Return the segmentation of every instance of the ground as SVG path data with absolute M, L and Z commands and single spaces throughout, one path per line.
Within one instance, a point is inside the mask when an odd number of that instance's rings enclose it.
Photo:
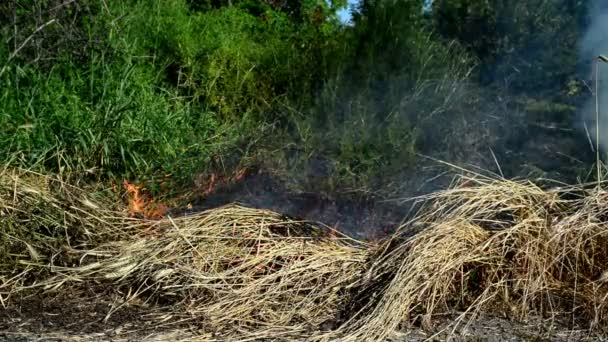
M 17 299 L 14 304 L 0 310 L 0 342 L 69 341 L 184 341 L 213 339 L 213 335 L 204 333 L 191 324 L 173 325 L 154 324 L 146 317 L 162 314 L 162 309 L 148 307 L 141 303 L 122 307 L 115 312 L 105 321 L 108 311 L 117 303 L 117 299 L 108 294 L 97 293 L 93 299 L 85 300 L 78 296 L 63 295 Z M 492 317 L 484 317 L 466 328 L 453 331 L 445 326 L 448 320 L 437 324 L 433 331 L 426 331 L 417 327 L 403 327 L 403 331 L 393 333 L 389 341 L 395 342 L 414 341 L 486 341 L 490 342 L 499 341 L 608 341 L 608 338 L 585 331 L 568 328 L 566 323 L 534 318 L 525 323 L 512 321 L 506 318 Z

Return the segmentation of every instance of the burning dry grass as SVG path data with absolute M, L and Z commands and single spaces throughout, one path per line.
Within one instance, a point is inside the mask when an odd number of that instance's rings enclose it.
M 252 209 L 231 205 L 182 218 L 159 221 L 145 235 L 133 234 L 131 239 L 107 243 L 93 249 L 81 251 L 82 267 L 54 267 L 58 275 L 49 281 L 50 286 L 59 286 L 67 281 L 76 282 L 111 280 L 114 286 L 124 289 L 133 298 L 142 296 L 173 304 L 173 318 L 190 319 L 205 323 L 207 329 L 215 331 L 248 331 L 254 328 L 277 328 L 285 333 L 302 333 L 334 319 L 350 288 L 360 279 L 367 253 L 361 244 L 347 238 L 331 237 L 318 228 L 302 222 L 298 222 L 269 211 Z
M 271 212 L 232 205 L 185 217 L 151 221 L 110 215 L 75 191 L 62 191 L 58 198 L 40 175 L 4 172 L 0 205 L 3 232 L 2 289 L 6 295 L 34 284 L 49 291 L 68 291 L 72 287 L 104 284 L 118 293 L 126 294 L 122 305 L 141 300 L 160 309 L 157 320 L 198 322 L 205 333 L 216 332 L 215 338 L 327 338 L 347 340 L 383 340 L 403 322 L 430 328 L 436 318 L 447 313 L 460 313 L 455 323 L 466 323 L 481 313 L 494 312 L 521 319 L 531 315 L 570 318 L 572 323 L 590 322 L 592 328 L 605 326 L 606 316 L 608 245 L 608 194 L 596 188 L 586 192 L 583 188 L 544 190 L 530 183 L 501 180 L 470 180 L 468 187 L 456 187 L 424 198 L 425 207 L 416 218 L 401 227 L 392 237 L 373 248 L 343 236 L 328 228 L 321 228 Z M 14 245 L 16 227 L 25 227 L 26 231 L 43 227 L 64 232 L 58 235 L 29 233 L 18 236 L 20 244 Z M 334 331 L 321 332 L 327 322 L 341 323 Z M 60 251 L 70 256 L 69 260 L 57 257 Z
M 222 336 L 277 337 L 309 334 L 318 330 L 323 323 L 334 321 L 350 290 L 360 280 L 368 254 L 365 244 L 351 239 L 328 227 L 319 227 L 266 210 L 258 210 L 232 205 L 185 217 L 148 220 L 128 217 L 128 210 L 109 212 L 101 209 L 101 205 L 89 199 L 85 191 L 71 187 L 54 178 L 23 171 L 15 170 L 3 174 L 0 208 L 4 235 L 1 276 L 4 303 L 10 295 L 25 291 L 72 291 L 77 287 L 105 287 L 126 295 L 123 301 L 109 311 L 109 316 L 128 303 L 142 302 L 162 308 L 162 313 L 150 317 L 156 320 L 177 323 L 189 322 L 203 325 L 205 331 L 213 331 Z

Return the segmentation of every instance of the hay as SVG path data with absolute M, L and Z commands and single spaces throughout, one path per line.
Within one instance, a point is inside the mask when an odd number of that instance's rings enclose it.
M 452 327 L 465 326 L 485 313 L 496 313 L 523 320 L 532 315 L 565 320 L 595 330 L 606 326 L 608 287 L 608 193 L 596 188 L 587 191 L 584 187 L 544 190 L 528 182 L 469 179 L 467 187 L 457 187 L 425 197 L 423 210 L 388 239 L 369 245 L 350 239 L 327 227 L 319 227 L 272 212 L 231 205 L 189 216 L 155 221 L 128 218 L 124 212 L 104 210 L 103 200 L 92 200 L 89 192 L 71 187 L 54 178 L 21 171 L 7 172 L 0 173 L 0 223 L 3 229 L 0 298 L 4 304 L 12 293 L 37 290 L 70 292 L 77 288 L 102 287 L 123 298 L 107 314 L 112 315 L 123 306 L 142 302 L 155 310 L 147 318 L 172 330 L 185 321 L 198 327 L 192 338 L 202 340 L 300 339 L 357 341 L 384 340 L 403 323 L 432 330 L 439 318 L 457 314 Z
M 112 239 L 108 236 L 94 236 L 93 232 L 99 233 L 98 227 L 103 226 L 105 233 L 117 225 L 122 225 L 121 219 L 114 211 L 107 209 L 112 207 L 108 200 L 103 196 L 97 199 L 93 189 L 87 191 L 69 185 L 56 176 L 49 176 L 21 169 L 3 168 L 0 172 L 0 302 L 5 303 L 13 293 L 23 290 L 36 281 L 45 277 L 48 272 L 46 266 L 51 262 L 67 265 L 72 263 L 67 251 L 75 245 L 84 246 L 94 244 L 94 239 Z
M 365 306 L 361 315 L 342 328 L 346 340 L 383 340 L 403 322 L 419 324 L 428 329 L 433 327 L 433 319 L 446 313 L 460 312 L 453 326 L 470 323 L 479 313 L 495 312 L 518 319 L 524 319 L 530 315 L 538 315 L 554 319 L 565 317 L 573 324 L 591 321 L 591 329 L 606 323 L 608 288 L 601 278 L 608 261 L 608 227 L 606 223 L 608 211 L 608 194 L 601 191 L 593 191 L 580 198 L 574 198 L 573 193 L 583 193 L 582 189 L 560 189 L 544 191 L 530 183 L 501 180 L 488 182 L 475 181 L 474 186 L 443 191 L 426 198 L 428 205 L 416 219 L 402 227 L 397 234 L 382 245 L 376 253 L 367 284 L 358 290 L 355 302 L 373 292 L 381 292 L 376 301 Z
M 130 300 L 144 295 L 147 300 L 170 302 L 173 319 L 189 319 L 203 322 L 210 331 L 248 332 L 255 327 L 274 328 L 292 334 L 318 329 L 321 324 L 334 319 L 350 287 L 356 284 L 362 273 L 366 252 L 362 244 L 344 237 L 334 237 L 319 228 L 287 218 L 270 211 L 250 209 L 236 205 L 230 205 L 183 218 L 158 221 L 145 232 L 135 235 L 130 239 L 103 244 L 96 248 L 81 251 L 82 267 L 54 267 L 52 272 L 59 274 L 47 282 L 47 288 L 57 288 L 67 283 L 107 281 L 129 293 Z
M 163 324 L 191 322 L 203 326 L 205 331 L 213 331 L 217 336 L 247 338 L 313 335 L 324 324 L 333 323 L 351 287 L 358 283 L 367 257 L 365 244 L 351 239 L 328 227 L 317 227 L 270 211 L 250 209 L 235 205 L 223 207 L 186 217 L 153 221 L 126 217 L 126 212 L 108 210 L 105 203 L 91 199 L 90 192 L 70 186 L 57 178 L 26 171 L 6 169 L 0 176 L 0 209 L 4 240 L 1 247 L 10 250 L 1 256 L 3 266 L 0 270 L 2 304 L 10 303 L 10 295 L 40 291 L 79 292 L 76 288 L 105 288 L 125 298 L 108 311 L 108 317 L 125 305 L 141 301 L 161 309 L 148 317 Z

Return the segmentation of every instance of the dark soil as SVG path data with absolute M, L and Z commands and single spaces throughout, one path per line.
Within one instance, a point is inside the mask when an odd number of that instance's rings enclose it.
M 152 308 L 136 304 L 126 305 L 112 314 L 106 322 L 105 318 L 114 301 L 107 295 L 97 295 L 88 299 L 80 296 L 71 296 L 64 294 L 55 296 L 36 296 L 18 300 L 7 308 L 0 309 L 0 342 L 69 341 L 167 341 L 182 339 L 195 340 L 213 337 L 202 329 L 191 326 L 175 324 L 160 326 L 144 318 L 153 312 Z M 453 329 L 448 318 L 436 322 L 435 328 L 431 331 L 426 331 L 418 327 L 405 327 L 400 331 L 393 333 L 388 340 L 394 342 L 417 341 L 464 341 L 468 342 L 487 341 L 491 342 L 506 341 L 608 341 L 606 337 L 583 330 L 572 329 L 567 322 L 547 320 L 532 318 L 526 322 L 517 322 L 504 317 L 486 316 L 465 327 L 461 326 Z
M 486 315 L 472 322 L 468 325 L 453 326 L 453 322 L 446 318 L 436 324 L 436 328 L 429 332 L 418 328 L 405 329 L 396 333 L 389 340 L 393 342 L 414 341 L 454 341 L 477 342 L 484 341 L 491 342 L 514 341 L 544 342 L 559 341 L 608 341 L 607 335 L 589 331 L 584 329 L 572 328 L 567 320 L 555 320 L 532 317 L 525 322 L 521 322 L 502 317 Z
M 97 288 L 97 293 L 92 289 L 79 293 L 36 294 L 25 298 L 12 298 L 10 304 L 0 310 L 0 330 L 5 334 L 18 334 L 25 331 L 44 333 L 50 331 L 60 331 L 70 334 L 79 335 L 95 333 L 103 333 L 110 337 L 119 329 L 125 328 L 125 323 L 135 328 L 141 328 L 148 324 L 143 318 L 149 311 L 145 306 L 125 305 L 114 312 L 106 319 L 113 306 L 121 305 L 119 299 L 114 299 L 101 288 Z

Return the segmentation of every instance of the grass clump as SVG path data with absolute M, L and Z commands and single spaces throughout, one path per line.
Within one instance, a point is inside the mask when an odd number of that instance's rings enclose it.
M 270 105 L 282 98 L 288 88 L 299 86 L 296 81 L 305 77 L 291 72 L 299 69 L 306 57 L 292 48 L 294 27 L 285 15 L 268 10 L 256 16 L 239 7 L 226 7 L 202 13 L 190 11 L 186 1 L 108 3 L 97 1 L 63 4 L 51 1 L 14 3 L 0 7 L 0 16 L 9 19 L 0 26 L 0 36 L 11 43 L 0 48 L 0 81 L 5 85 L 0 92 L 0 125 L 5 127 L 0 134 L 0 158 L 15 165 L 54 173 L 73 174 L 76 178 L 149 180 L 169 174 L 179 185 L 191 181 L 192 174 L 207 171 L 215 158 L 246 157 L 248 152 L 247 140 L 259 140 L 275 117 Z
M 8 306 L 19 293 L 87 293 L 83 288 L 96 287 L 121 299 L 109 308 L 108 317 L 130 305 L 146 304 L 148 321 L 170 324 L 185 323 L 201 327 L 203 335 L 212 332 L 223 338 L 294 338 L 360 340 L 384 340 L 404 323 L 430 330 L 448 314 L 455 329 L 487 314 L 505 315 L 524 322 L 528 317 L 541 317 L 568 324 L 598 330 L 605 327 L 607 309 L 603 299 L 607 296 L 605 266 L 608 261 L 605 192 L 599 188 L 578 187 L 544 190 L 531 183 L 481 178 L 465 179 L 453 188 L 427 196 L 419 214 L 388 239 L 371 244 L 355 241 L 332 230 L 298 221 L 273 212 L 230 205 L 189 216 L 151 220 L 132 218 L 102 209 L 103 198 L 97 199 L 62 183 L 59 193 L 43 176 L 22 171 L 5 171 L 6 185 L 2 192 L 3 244 L 14 248 L 2 251 L 2 301 Z M 37 225 L 25 231 L 15 230 L 15 225 Z M 25 214 L 38 219 L 27 221 Z M 44 230 L 50 226 L 55 235 Z
M 100 226 L 112 227 L 117 222 L 118 214 L 110 209 L 116 207 L 107 195 L 94 189 L 86 191 L 71 185 L 58 178 L 20 169 L 3 168 L 0 173 L 0 299 L 4 303 L 12 294 L 28 288 L 49 275 L 48 264 L 71 266 L 75 260 L 69 250 L 77 246 L 93 245 L 97 238 L 91 234 Z
M 224 337 L 237 336 L 295 336 L 318 333 L 322 324 L 336 324 L 340 306 L 346 302 L 349 288 L 358 282 L 367 256 L 365 244 L 351 239 L 330 228 L 318 227 L 273 212 L 232 205 L 189 216 L 152 221 L 127 217 L 124 210 L 105 210 L 103 196 L 97 200 L 87 192 L 38 174 L 16 170 L 2 174 L 5 180 L 0 205 L 3 227 L 0 274 L 2 302 L 10 307 L 14 296 L 71 292 L 80 294 L 84 300 L 92 300 L 83 289 L 93 287 L 122 298 L 122 304 L 109 308 L 108 317 L 125 306 L 143 302 L 154 309 L 148 318 L 154 321 L 197 324 Z
M 154 234 L 145 237 L 133 232 L 131 239 L 103 244 L 93 249 L 79 251 L 83 261 L 82 266 L 71 268 L 53 268 L 59 275 L 49 281 L 49 286 L 69 280 L 82 282 L 112 281 L 112 286 L 128 291 L 132 295 L 127 301 L 139 296 L 172 304 L 174 318 L 199 321 L 212 330 L 221 333 L 247 333 L 254 329 L 282 330 L 282 334 L 301 334 L 310 329 L 315 330 L 323 323 L 334 319 L 349 287 L 357 281 L 366 254 L 360 243 L 345 238 L 331 239 L 319 229 L 302 222 L 298 222 L 269 211 L 249 209 L 237 206 L 227 206 L 187 217 L 167 220 L 153 224 Z
M 605 324 L 606 308 L 603 299 L 608 294 L 602 277 L 607 260 L 605 242 L 607 238 L 604 197 L 604 192 L 599 190 L 586 191 L 582 188 L 543 190 L 528 182 L 477 180 L 468 180 L 469 185 L 435 193 L 428 197 L 429 204 L 416 219 L 402 227 L 398 233 L 381 247 L 373 258 L 371 279 L 362 294 L 380 288 L 382 295 L 355 324 L 347 329 L 349 335 L 356 339 L 383 339 L 404 320 L 431 329 L 434 320 L 445 313 L 459 313 L 453 325 L 469 322 L 483 313 L 497 313 L 523 320 L 530 316 L 540 316 L 596 328 Z

